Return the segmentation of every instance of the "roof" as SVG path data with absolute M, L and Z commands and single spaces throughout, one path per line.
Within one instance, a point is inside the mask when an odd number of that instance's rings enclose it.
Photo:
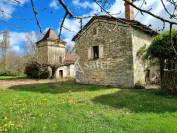
M 42 39 L 37 42 L 38 43 L 39 43 L 43 41 L 49 40 L 50 41 L 59 41 L 64 43 L 64 41 L 59 40 L 59 38 L 55 31 L 51 28 L 50 27 Z
M 90 21 L 74 36 L 72 40 L 75 41 L 76 38 L 79 37 L 80 33 L 84 30 L 87 29 L 87 28 L 95 19 L 99 19 L 111 21 L 115 21 L 125 24 L 129 25 L 133 27 L 141 30 L 151 35 L 151 36 L 155 35 L 159 34 L 158 33 L 149 27 L 139 22 L 140 21 L 126 19 L 124 18 L 116 18 L 111 16 L 103 15 L 101 16 L 96 16 L 92 17 Z
M 65 54 L 65 58 L 64 63 L 65 65 L 74 64 L 76 60 L 76 55 L 77 54 L 68 52 L 66 53 Z

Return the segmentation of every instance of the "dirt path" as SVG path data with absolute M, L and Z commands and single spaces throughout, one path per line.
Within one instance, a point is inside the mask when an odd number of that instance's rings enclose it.
M 35 84 L 45 83 L 49 83 L 56 82 L 56 80 L 38 80 L 26 79 L 22 79 L 20 80 L 0 80 L 0 89 L 5 89 L 13 86 L 20 85 Z

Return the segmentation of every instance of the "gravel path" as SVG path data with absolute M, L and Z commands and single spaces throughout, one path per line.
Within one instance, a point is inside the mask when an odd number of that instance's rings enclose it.
M 20 85 L 34 84 L 47 83 L 52 83 L 57 81 L 55 80 L 39 80 L 25 79 L 19 79 L 17 80 L 0 80 L 0 89 L 5 89 L 13 86 Z

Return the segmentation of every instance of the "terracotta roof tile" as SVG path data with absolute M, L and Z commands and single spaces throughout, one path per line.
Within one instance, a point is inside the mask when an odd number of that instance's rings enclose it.
M 46 33 L 42 39 L 37 42 L 38 43 L 42 41 L 48 40 L 51 41 L 59 41 L 64 43 L 64 41 L 59 40 L 59 38 L 55 31 L 51 28 L 49 28 L 49 29 Z
M 76 60 L 76 54 L 75 53 L 71 53 L 67 52 L 69 53 L 65 53 L 65 58 L 64 63 L 65 65 L 70 64 L 74 64 Z

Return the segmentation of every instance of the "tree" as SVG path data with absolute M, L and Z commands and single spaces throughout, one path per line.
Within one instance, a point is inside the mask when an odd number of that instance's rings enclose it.
M 1 64 L 3 68 L 3 69 L 7 69 L 7 53 L 9 46 L 9 33 L 7 30 L 3 32 L 3 40 L 0 47 L 1 47 L 2 53 L 1 57 L 2 56 Z
M 36 47 L 35 40 L 36 42 L 34 35 L 34 34 L 35 33 L 31 32 L 27 34 L 26 37 L 25 46 L 26 50 L 25 48 L 25 53 L 26 63 L 31 62 L 35 62 L 36 60 Z
M 165 31 L 160 33 L 160 34 L 153 38 L 153 40 L 150 46 L 147 51 L 147 57 L 156 57 L 160 59 L 164 59 L 177 57 L 176 56 L 176 52 L 175 52 L 177 49 L 177 30 L 175 29 L 173 29 L 172 32 L 172 40 L 174 44 L 174 48 L 170 43 L 171 38 L 169 32 L 170 31 Z
M 159 36 L 154 37 L 152 42 L 150 46 L 147 50 L 146 55 L 146 59 L 151 58 L 157 58 L 160 60 L 160 64 L 161 84 L 161 88 L 162 86 L 162 79 L 163 81 L 164 82 L 166 82 L 166 80 L 163 80 L 164 76 L 165 63 L 166 61 L 167 68 L 171 70 L 174 70 L 175 68 L 176 59 L 177 55 L 176 53 L 177 49 L 177 31 L 176 29 L 172 29 L 171 32 L 171 34 L 169 34 L 169 31 L 165 31 L 158 35 Z M 171 45 L 171 43 L 172 41 L 174 45 Z M 175 74 L 174 77 L 176 76 Z M 166 83 L 163 83 L 164 84 Z

